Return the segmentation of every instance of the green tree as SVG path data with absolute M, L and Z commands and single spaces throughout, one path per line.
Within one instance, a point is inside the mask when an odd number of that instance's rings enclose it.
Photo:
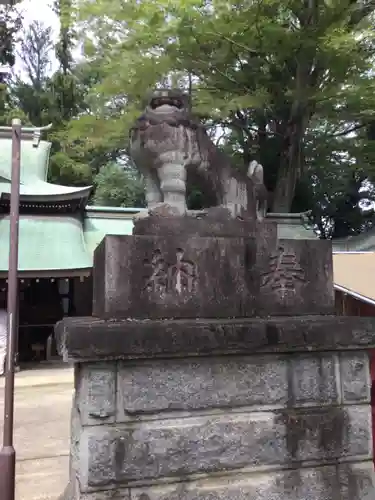
M 20 45 L 19 57 L 23 64 L 23 73 L 15 79 L 14 83 L 10 87 L 10 96 L 13 108 L 21 110 L 24 116 L 23 121 L 37 126 L 41 126 L 52 123 L 52 129 L 48 132 L 47 137 L 52 143 L 49 177 L 49 181 L 70 185 L 84 185 L 92 182 L 91 170 L 85 158 L 80 149 L 66 139 L 66 128 L 69 121 L 81 111 L 83 103 L 83 90 L 73 72 L 67 73 L 66 61 L 70 59 L 59 50 L 58 52 L 62 58 L 59 69 L 51 74 L 51 62 L 55 47 L 52 37 L 52 29 L 35 20 L 23 33 Z
M 137 173 L 132 170 L 127 170 L 115 163 L 111 163 L 102 167 L 100 171 L 95 178 L 95 193 L 93 199 L 94 204 L 102 206 L 141 207 L 145 206 L 144 187 L 142 182 Z
M 15 63 L 15 45 L 22 21 L 22 16 L 16 5 L 0 5 L 0 65 L 12 68 Z M 0 72 L 0 82 L 2 83 L 6 82 L 6 72 Z
M 54 126 L 50 138 L 53 142 L 53 154 L 51 160 L 50 177 L 53 182 L 60 182 L 78 184 L 94 183 L 94 187 L 98 184 L 94 181 L 102 166 L 119 159 L 124 156 L 124 143 L 118 139 L 113 141 L 113 136 L 105 134 L 99 134 L 95 137 L 92 133 L 85 130 L 71 138 L 68 132 L 70 124 L 76 122 L 79 116 L 84 122 L 85 116 L 93 116 L 95 105 L 90 92 L 95 84 L 100 80 L 100 70 L 96 64 L 83 62 L 75 63 L 72 54 L 78 39 L 75 29 L 74 20 L 74 9 L 71 0 L 55 0 L 54 9 L 60 20 L 60 36 L 55 48 L 60 68 L 52 77 L 48 87 L 53 100 L 50 109 Z
M 86 149 L 87 139 L 70 141 L 66 133 L 68 123 L 82 112 L 90 111 L 85 96 L 94 75 L 93 70 L 85 65 L 73 65 L 70 53 L 72 47 L 63 40 L 58 41 L 58 53 L 61 59 L 58 70 L 51 74 L 50 63 L 55 48 L 50 28 L 39 22 L 34 22 L 23 32 L 19 55 L 24 67 L 21 76 L 17 77 L 10 88 L 11 113 L 21 113 L 23 122 L 37 126 L 41 126 L 52 123 L 52 130 L 48 132 L 47 137 L 52 143 L 49 177 L 49 181 L 67 185 L 85 185 L 94 183 L 94 189 L 98 184 L 101 199 L 104 200 L 104 192 L 109 201 L 117 199 L 116 194 L 111 197 L 109 191 L 105 189 L 104 180 L 108 180 L 109 185 L 117 188 L 116 182 L 112 182 L 107 172 L 94 182 L 95 175 L 100 171 L 101 166 L 115 160 L 119 156 L 120 152 L 106 149 L 104 140 L 101 144 L 93 144 L 90 149 Z M 133 183 L 129 189 L 137 183 L 128 176 L 125 180 Z M 66 33 L 62 30 L 62 37 Z M 122 204 L 122 197 L 118 203 Z
M 47 84 L 47 91 L 50 97 L 50 120 L 53 126 L 48 138 L 52 141 L 52 150 L 49 174 L 51 182 L 78 185 L 84 185 L 92 182 L 93 178 L 91 168 L 79 143 L 70 141 L 66 132 L 69 122 L 85 109 L 84 100 L 84 89 L 75 72 L 75 66 L 73 62 L 72 52 L 77 40 L 73 28 L 72 15 L 73 9 L 71 0 L 56 0 L 53 5 L 55 13 L 58 15 L 60 23 L 60 36 L 55 48 L 55 52 L 60 68 L 52 75 Z
M 328 238 L 342 237 L 357 234 L 370 227 L 374 218 L 374 191 L 372 187 L 374 177 L 373 156 L 374 142 L 367 138 L 366 128 L 362 128 L 351 134 L 347 134 L 345 129 L 341 135 L 337 131 L 336 125 L 332 120 L 323 126 L 321 122 L 308 130 L 305 139 L 305 171 L 298 184 L 292 207 L 297 211 L 311 210 L 311 218 L 320 235 Z M 350 123 L 346 129 L 353 128 Z
M 0 124 L 5 125 L 9 124 L 12 118 L 20 115 L 19 110 L 15 111 L 13 110 L 11 101 L 8 90 L 10 78 L 10 71 L 13 67 L 15 63 L 16 53 L 15 47 L 17 42 L 22 20 L 22 17 L 18 8 L 14 5 L 0 5 Z
M 51 28 L 38 21 L 34 21 L 27 28 L 23 30 L 20 39 L 20 47 L 18 53 L 18 57 L 22 64 L 22 70 L 21 75 L 16 75 L 13 82 L 10 85 L 10 96 L 13 107 L 20 109 L 23 113 L 26 121 L 36 126 L 43 126 L 49 123 L 50 116 L 51 97 L 47 91 L 47 87 L 49 80 L 51 65 L 51 57 L 54 47 Z
M 148 89 L 167 80 L 170 85 L 173 79 L 186 87 L 190 74 L 196 110 L 208 124 L 223 127 L 228 131 L 236 155 L 242 154 L 241 163 L 245 164 L 253 157 L 264 165 L 267 188 L 273 192 L 272 210 L 284 212 L 291 210 L 297 184 L 307 174 L 306 139 L 312 125 L 318 129 L 328 122 L 335 130 L 334 135 L 348 134 L 348 130 L 370 123 L 374 107 L 374 79 L 371 73 L 374 55 L 374 31 L 371 24 L 371 15 L 375 8 L 373 1 L 345 0 L 308 0 L 267 0 L 242 3 L 220 0 L 203 4 L 197 0 L 161 1 L 157 3 L 132 1 L 114 4 L 108 0 L 99 0 L 94 4 L 88 0 L 78 2 L 80 28 L 83 33 L 95 33 L 86 38 L 86 54 L 92 60 L 101 62 L 102 79 L 91 92 L 97 96 L 98 111 L 73 124 L 73 130 L 90 130 L 92 135 L 118 136 L 120 131 L 126 136 L 126 129 L 134 118 L 140 100 Z M 118 106 L 126 107 L 127 113 L 120 113 Z

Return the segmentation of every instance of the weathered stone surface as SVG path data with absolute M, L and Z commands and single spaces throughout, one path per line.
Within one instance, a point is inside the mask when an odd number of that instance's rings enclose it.
M 369 356 L 367 352 L 362 352 L 358 353 L 352 352 L 340 354 L 341 379 L 342 385 L 342 397 L 344 403 L 363 402 L 370 403 L 371 381 L 369 362 Z
M 79 392 L 79 402 L 78 402 L 82 425 L 97 425 L 103 422 L 111 423 L 115 421 L 116 405 L 116 367 L 115 363 L 91 363 L 83 364 L 79 366 L 76 378 L 77 389 Z
M 107 236 L 100 245 L 94 256 L 94 295 L 93 316 L 104 318 L 177 318 L 216 317 L 225 318 L 299 314 L 329 314 L 334 312 L 334 301 L 331 242 L 318 240 L 277 240 L 276 225 L 265 224 L 245 237 L 203 237 L 185 233 L 167 233 L 162 236 Z M 234 221 L 234 227 L 242 221 Z
M 55 328 L 58 349 L 65 361 L 144 358 L 159 356 L 185 356 L 227 354 L 246 354 L 258 352 L 277 352 L 343 350 L 375 347 L 375 318 L 334 316 L 306 316 L 258 319 L 224 320 L 164 320 L 156 321 L 138 320 L 107 321 L 94 318 L 66 318 L 58 323 Z
M 207 211 L 207 215 L 201 214 L 187 216 L 173 217 L 151 216 L 134 219 L 133 235 L 154 236 L 160 236 L 165 237 L 179 235 L 183 235 L 207 237 L 249 237 L 249 235 L 253 235 L 258 231 L 269 233 L 269 237 L 273 238 L 277 230 L 275 222 L 265 220 L 260 223 L 254 220 L 250 219 L 243 220 L 221 215 L 216 209 L 212 214 L 212 209 Z
M 81 485 L 94 487 L 103 486 L 111 481 L 119 484 L 133 480 L 180 476 L 201 472 L 228 470 L 249 466 L 278 464 L 284 461 L 287 452 L 283 422 L 276 422 L 272 414 L 235 414 L 231 417 L 206 417 L 186 419 L 176 419 L 166 422 L 154 422 L 142 425 L 136 429 L 124 428 L 86 429 L 81 439 L 81 453 L 90 450 L 88 465 L 87 476 L 80 478 Z
M 290 410 L 281 417 L 285 423 L 287 444 L 289 455 L 292 461 L 324 460 L 341 457 L 352 457 L 357 456 L 370 459 L 372 452 L 371 407 L 367 406 L 357 406 L 321 408 L 301 410 Z
M 342 495 L 342 500 L 370 500 L 375 497 L 375 475 L 373 462 L 371 461 L 360 463 L 352 463 L 342 464 L 337 467 L 337 469 L 339 476 L 340 488 Z
M 79 500 L 132 500 L 130 491 L 122 489 L 123 490 L 110 490 L 87 493 L 82 494 L 79 496 Z
M 170 411 L 182 411 L 203 410 L 218 408 L 254 407 L 258 408 L 283 407 L 291 403 L 295 406 L 336 404 L 340 402 L 340 381 L 337 377 L 339 373 L 336 367 L 338 363 L 337 356 L 331 353 L 319 355 L 314 354 L 297 356 L 292 359 L 287 356 L 264 356 L 200 358 L 189 360 L 155 360 L 151 362 L 123 362 L 119 364 L 117 389 L 118 393 L 118 422 L 126 421 L 138 415 Z
M 268 262 L 262 265 L 260 285 L 260 293 L 258 294 L 257 315 L 262 316 L 272 315 L 321 314 L 332 314 L 334 310 L 334 298 L 332 252 L 332 245 L 330 240 L 312 240 L 284 239 L 279 241 L 268 257 Z
M 262 236 L 260 232 L 245 238 L 227 238 L 197 237 L 186 234 L 181 234 L 157 237 L 141 236 L 107 236 L 99 246 L 99 251 L 95 252 L 93 274 L 94 284 L 93 316 L 105 318 L 151 318 L 244 317 L 255 316 L 255 303 L 260 281 L 260 270 L 266 265 L 264 237 L 271 238 L 268 233 Z M 276 226 L 271 237 L 276 241 Z M 272 249 L 272 240 L 268 244 Z
M 375 492 L 375 480 L 372 462 L 355 464 L 346 464 L 324 467 L 261 473 L 244 474 L 236 476 L 218 477 L 200 481 L 131 489 L 132 500 L 289 500 L 373 500 Z
M 80 493 L 79 489 L 73 490 L 72 486 L 69 484 L 62 495 L 60 496 L 58 500 L 132 500 L 128 489 L 116 490 L 112 489 L 108 490 L 97 491 L 86 493 Z
M 82 427 L 80 418 L 79 403 L 80 396 L 78 391 L 75 391 L 73 396 L 70 425 L 70 445 L 69 468 L 69 483 L 64 493 L 66 500 L 75 499 L 75 494 L 77 490 L 77 485 L 76 476 L 77 472 L 80 468 L 80 439 L 82 431 Z M 75 374 L 77 374 L 77 369 L 75 366 Z
M 331 354 L 313 355 L 294 355 L 289 361 L 289 370 L 291 381 L 290 401 L 295 407 L 302 406 L 308 406 L 332 404 L 340 402 L 340 385 L 337 354 L 329 353 Z
M 119 411 L 116 421 L 125 421 L 137 414 L 165 411 L 187 411 L 217 408 L 234 408 L 242 406 L 286 406 L 288 399 L 288 369 L 285 359 L 276 357 L 260 358 L 250 357 L 212 358 L 194 359 L 190 361 L 163 360 L 136 364 L 125 362 L 119 365 L 117 386 Z
M 375 491 L 372 460 L 372 426 L 367 384 L 369 379 L 368 358 L 364 349 L 374 343 L 375 318 L 321 317 L 304 317 L 222 321 L 109 321 L 75 318 L 61 322 L 56 329 L 65 358 L 100 359 L 99 363 L 77 363 L 75 370 L 76 393 L 73 406 L 70 477 L 77 488 L 62 500 L 235 500 L 373 500 Z M 196 474 L 203 474 L 207 479 L 198 481 Z M 165 485 L 166 478 L 177 483 Z M 103 361 L 103 353 L 112 360 Z
M 210 416 L 185 419 L 173 419 L 162 422 L 146 422 L 137 426 L 109 427 L 86 427 L 82 433 L 80 447 L 80 455 L 87 458 L 81 462 L 80 478 L 81 491 L 115 484 L 119 485 L 136 480 L 144 480 L 176 476 L 180 477 L 201 472 L 226 471 L 248 467 L 291 465 L 303 461 L 314 462 L 354 456 L 359 460 L 371 457 L 371 419 L 369 407 L 352 406 L 347 408 L 311 409 L 305 411 L 263 412 L 244 413 L 221 416 Z
M 176 213 L 183 214 L 187 211 L 186 192 L 189 187 L 198 186 L 204 196 L 206 204 L 212 207 L 226 207 L 234 216 L 245 212 L 250 216 L 255 218 L 258 212 L 265 213 L 268 194 L 263 182 L 263 167 L 254 160 L 249 164 L 247 173 L 240 171 L 232 166 L 229 157 L 213 143 L 205 128 L 191 112 L 187 95 L 175 90 L 157 89 L 145 109 L 130 129 L 129 153 L 145 180 L 145 196 L 150 212 L 156 211 L 158 206 L 168 204 Z

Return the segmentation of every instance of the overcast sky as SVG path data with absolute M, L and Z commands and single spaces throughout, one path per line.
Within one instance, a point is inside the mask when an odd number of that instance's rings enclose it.
M 24 15 L 24 21 L 25 25 L 29 25 L 32 21 L 37 20 L 44 22 L 47 25 L 52 26 L 53 30 L 57 33 L 58 29 L 58 20 L 51 8 L 52 1 L 48 0 L 23 0 L 21 3 L 21 7 L 23 11 Z
M 57 39 L 59 28 L 59 24 L 57 16 L 53 12 L 51 6 L 53 0 L 23 0 L 20 4 L 23 15 L 23 23 L 25 28 L 34 21 L 37 20 L 44 23 L 47 26 L 51 26 L 53 31 L 54 37 Z M 15 70 L 16 74 L 22 74 L 22 64 L 16 61 L 16 65 Z M 51 71 L 55 68 L 52 62 Z

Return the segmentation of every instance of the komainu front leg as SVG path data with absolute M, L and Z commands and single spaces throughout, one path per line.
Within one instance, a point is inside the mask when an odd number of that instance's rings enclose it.
M 145 181 L 145 196 L 147 204 L 148 209 L 151 210 L 158 206 L 163 200 L 162 193 L 160 189 L 159 180 L 156 171 L 151 171 L 144 175 Z
M 160 189 L 162 193 L 164 203 L 170 205 L 178 214 L 183 215 L 187 212 L 186 199 L 186 171 L 184 163 L 180 163 L 168 162 L 159 167 L 158 171 L 160 182 Z

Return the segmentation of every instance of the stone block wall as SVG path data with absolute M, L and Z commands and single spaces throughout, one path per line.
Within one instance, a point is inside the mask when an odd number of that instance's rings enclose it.
M 75 391 L 72 426 L 70 496 L 63 497 L 86 500 L 249 500 L 367 500 L 373 499 L 374 485 L 370 399 L 369 359 L 366 350 L 309 351 L 303 352 L 275 352 L 173 357 L 151 357 L 135 359 L 90 360 L 77 362 L 75 369 Z M 69 356 L 69 346 L 65 341 L 65 356 Z

